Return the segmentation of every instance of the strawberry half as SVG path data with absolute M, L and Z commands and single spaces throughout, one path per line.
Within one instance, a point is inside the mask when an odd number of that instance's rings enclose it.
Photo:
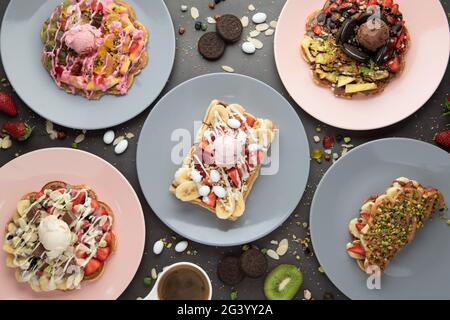
M 358 245 L 348 249 L 348 251 L 349 251 L 356 254 L 363 256 L 367 255 L 366 254 L 364 248 L 360 245 Z
M 208 196 L 203 199 L 203 202 L 207 205 L 212 208 L 215 208 L 216 206 L 216 202 L 217 198 L 215 194 L 212 191 Z
M 96 259 L 91 259 L 85 267 L 84 269 L 84 273 L 86 276 L 90 276 L 101 270 L 102 264 L 103 263 Z
M 435 135 L 434 139 L 438 144 L 447 148 L 450 148 L 450 129 L 449 129 Z
M 106 261 L 110 254 L 110 248 L 108 247 L 104 247 L 106 248 L 98 248 L 96 254 L 96 259 L 102 262 Z
M 8 94 L 3 92 L 0 92 L 0 112 L 2 112 L 8 115 L 12 116 L 16 116 L 17 114 L 17 109 L 15 104 L 11 96 L 11 95 Z
M 17 122 L 7 121 L 3 126 L 2 130 L 14 138 L 20 141 L 24 141 L 28 139 L 31 136 L 33 129 L 23 122 Z

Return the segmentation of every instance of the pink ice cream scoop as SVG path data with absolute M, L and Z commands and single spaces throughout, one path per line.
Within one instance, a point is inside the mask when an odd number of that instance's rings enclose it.
M 80 55 L 85 55 L 96 51 L 99 45 L 99 41 L 101 37 L 101 31 L 91 25 L 87 24 L 83 24 L 74 27 L 65 32 L 65 41 L 67 46 L 72 49 Z
M 235 138 L 230 136 L 225 135 L 217 138 L 214 142 L 215 159 L 215 163 L 217 166 L 226 168 L 228 167 L 232 167 L 236 165 L 238 161 L 238 159 L 242 152 L 242 146 L 240 142 Z

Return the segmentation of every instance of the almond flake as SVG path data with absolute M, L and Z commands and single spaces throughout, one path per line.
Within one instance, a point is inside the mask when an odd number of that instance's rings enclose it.
M 249 19 L 248 16 L 243 16 L 241 19 L 242 26 L 245 28 L 248 27 L 249 23 Z
M 132 133 L 126 133 L 125 137 L 130 140 L 134 138 L 136 136 Z
M 265 31 L 265 35 L 268 36 L 272 36 L 275 32 L 275 30 L 273 29 L 269 29 Z
M 260 35 L 260 31 L 256 30 L 254 30 L 249 33 L 250 37 L 254 38 L 255 37 L 256 37 Z
M 311 292 L 309 290 L 305 289 L 304 292 L 304 299 L 309 300 L 311 300 L 312 296 Z
M 247 41 L 251 42 L 255 47 L 257 49 L 262 49 L 264 45 L 260 40 L 253 38 L 249 37 L 248 39 L 247 37 Z
M 268 249 L 266 255 L 275 260 L 279 260 L 280 257 L 279 256 L 274 250 L 270 249 Z
M 8 135 L 6 136 L 2 139 L 0 140 L 1 142 L 1 148 L 7 150 L 5 149 L 9 149 L 12 145 L 12 142 L 9 136 Z
M 124 136 L 120 136 L 116 138 L 113 143 L 113 146 L 116 146 L 124 140 L 125 138 Z
M 207 22 L 210 24 L 215 24 L 218 22 L 212 17 L 207 17 Z
M 276 29 L 277 27 L 278 22 L 275 20 L 273 22 L 272 20 L 269 24 L 271 28 Z
M 155 280 L 159 277 L 158 276 L 157 272 L 155 268 L 154 267 L 151 271 L 151 276 L 153 280 Z
M 283 239 L 280 243 L 278 247 L 276 252 L 279 256 L 283 256 L 287 253 L 289 246 L 288 240 L 287 239 Z
M 229 66 L 222 66 L 222 69 L 226 72 L 230 73 L 234 73 L 235 70 L 231 67 Z
M 263 32 L 269 29 L 269 25 L 266 23 L 261 23 L 263 24 L 259 24 L 255 27 L 257 31 L 262 32 Z
M 74 143 L 79 144 L 85 140 L 85 134 L 81 134 L 79 135 L 75 138 Z
M 54 131 L 54 126 L 52 122 L 48 120 L 46 122 L 46 131 L 49 135 L 50 134 Z
M 199 16 L 199 11 L 196 7 L 192 7 L 191 10 L 191 15 L 194 20 L 198 19 L 200 15 Z
M 248 7 L 248 10 L 251 11 L 255 11 L 256 9 L 254 5 L 252 4 L 251 3 Z

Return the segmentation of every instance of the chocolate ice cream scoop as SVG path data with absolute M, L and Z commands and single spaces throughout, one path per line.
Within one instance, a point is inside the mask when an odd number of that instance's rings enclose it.
M 360 26 L 358 30 L 357 37 L 358 42 L 365 48 L 371 51 L 375 52 L 385 44 L 389 38 L 389 28 L 387 24 L 382 20 L 378 18 L 370 19 L 365 23 Z

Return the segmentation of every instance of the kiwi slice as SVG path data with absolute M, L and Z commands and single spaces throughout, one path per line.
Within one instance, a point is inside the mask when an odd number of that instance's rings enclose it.
M 295 265 L 282 264 L 271 271 L 267 277 L 264 284 L 264 291 L 265 295 L 268 300 L 292 300 L 298 292 L 303 282 L 303 275 Z

